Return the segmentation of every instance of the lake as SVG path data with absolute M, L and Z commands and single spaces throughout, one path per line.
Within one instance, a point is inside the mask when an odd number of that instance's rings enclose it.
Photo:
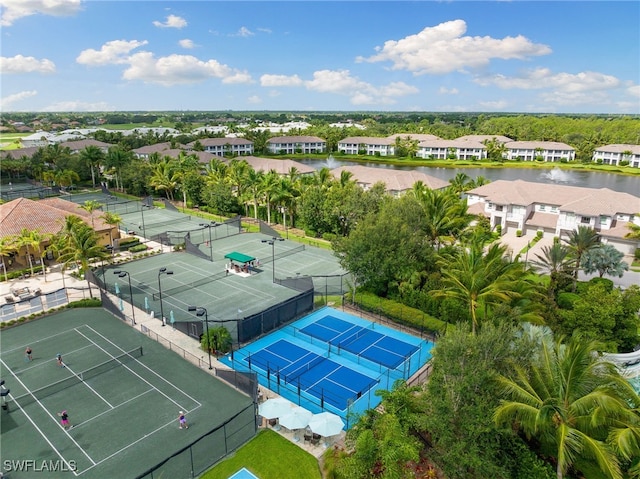
M 628 193 L 640 197 L 640 176 L 629 176 L 612 173 L 589 171 L 575 171 L 556 168 L 542 171 L 538 169 L 518 168 L 451 168 L 420 166 L 408 166 L 385 164 L 377 162 L 364 162 L 342 161 L 331 156 L 325 160 L 311 159 L 295 160 L 318 169 L 325 167 L 332 169 L 341 166 L 359 165 L 380 168 L 402 170 L 415 170 L 446 181 L 451 179 L 461 171 L 473 179 L 477 177 L 482 176 L 492 181 L 499 180 L 514 180 L 519 179 L 531 182 L 562 184 L 573 186 L 595 188 L 607 188 L 615 191 Z

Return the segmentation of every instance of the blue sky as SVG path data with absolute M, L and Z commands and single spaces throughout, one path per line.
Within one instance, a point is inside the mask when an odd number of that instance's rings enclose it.
M 1 76 L 0 107 L 2 111 L 155 111 L 172 110 L 387 111 L 603 113 L 640 113 L 640 1 L 611 2 L 432 1 L 281 1 L 152 1 L 0 0 L 0 68 Z

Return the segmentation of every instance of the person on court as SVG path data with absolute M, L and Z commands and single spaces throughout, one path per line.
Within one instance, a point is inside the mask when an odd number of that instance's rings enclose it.
M 32 352 L 32 348 L 29 346 L 28 346 L 25 351 L 25 360 L 28 361 L 33 361 Z
M 66 429 L 74 427 L 70 424 L 68 414 L 66 410 L 64 410 L 60 412 L 59 411 L 58 416 L 62 419 L 60 419 L 62 427 Z
M 60 367 L 64 367 L 64 363 L 63 363 L 61 354 L 59 352 L 56 356 L 57 365 Z
M 182 429 L 188 429 L 188 424 L 187 424 L 185 415 L 183 411 L 179 411 L 178 419 L 179 421 L 179 428 Z

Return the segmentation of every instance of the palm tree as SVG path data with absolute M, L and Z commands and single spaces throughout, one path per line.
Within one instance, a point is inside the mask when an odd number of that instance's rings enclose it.
M 253 204 L 254 212 L 254 219 L 258 219 L 258 210 L 259 202 L 261 194 L 261 187 L 263 180 L 264 172 L 261 170 L 256 172 L 252 167 L 247 171 L 246 180 L 246 199 L 250 200 Z
M 570 251 L 566 246 L 556 241 L 552 246 L 544 246 L 542 249 L 542 254 L 536 254 L 536 259 L 532 260 L 531 263 L 535 269 L 540 270 L 549 274 L 550 278 L 548 293 L 550 298 L 554 299 L 559 286 L 563 278 L 567 279 L 572 278 L 575 267 L 575 259 L 571 256 Z
M 573 291 L 575 292 L 577 285 L 577 280 L 582 258 L 585 253 L 599 244 L 599 235 L 593 228 L 586 226 L 580 225 L 577 230 L 571 231 L 565 241 L 575 258 L 575 265 Z
M 273 170 L 272 170 L 265 174 L 261 178 L 260 189 L 266 204 L 267 212 L 267 223 L 271 225 L 271 208 L 272 198 L 276 192 L 278 184 L 278 174 Z
M 606 441 L 608 430 L 622 418 L 628 416 L 635 393 L 630 384 L 619 373 L 616 367 L 599 357 L 596 343 L 574 336 L 565 344 L 559 339 L 544 338 L 536 344 L 528 365 L 514 364 L 512 375 L 497 377 L 505 398 L 495 412 L 494 417 L 497 424 L 515 428 L 521 431 L 529 438 L 534 438 L 540 442 L 544 452 L 552 454 L 556 460 L 556 474 L 558 479 L 562 479 L 570 467 L 580 460 L 594 460 L 605 476 L 617 479 L 622 478 L 618 459 L 613 449 Z
M 119 227 L 119 225 L 122 221 L 122 217 L 118 214 L 109 212 L 105 212 L 101 217 L 106 224 L 113 226 Z M 112 231 L 111 228 L 109 232 L 110 234 L 110 244 L 113 248 L 113 238 Z
M 95 229 L 93 212 L 102 208 L 102 203 L 96 200 L 87 200 L 79 207 L 81 208 L 89 213 L 91 216 L 92 227 Z
M 469 188 L 470 185 L 472 185 L 472 181 L 470 177 L 464 173 L 457 173 L 454 178 L 450 179 L 449 182 L 451 186 L 449 187 L 458 195 L 460 195 Z
M 154 187 L 158 191 L 164 191 L 168 200 L 173 201 L 174 197 L 173 193 L 177 186 L 177 176 L 175 170 L 175 163 L 171 157 L 167 156 L 160 161 L 160 162 L 156 164 L 149 182 L 150 186 Z
M 431 190 L 433 189 L 423 188 L 421 182 L 414 184 L 413 192 L 420 201 L 425 212 L 426 219 L 425 226 L 425 234 L 431 245 L 436 247 L 437 251 L 443 243 L 453 243 L 469 225 L 472 219 L 472 215 L 468 214 L 466 200 L 461 200 L 456 194 L 449 191 Z
M 0 258 L 5 278 L 5 281 L 8 281 L 7 268 L 5 261 L 5 257 L 9 256 L 17 250 L 16 243 L 17 238 L 14 236 L 7 236 L 0 238 Z
M 583 269 L 585 273 L 590 274 L 598 271 L 600 279 L 606 274 L 610 276 L 622 277 L 625 271 L 628 271 L 629 266 L 626 262 L 622 261 L 624 254 L 616 249 L 612 244 L 605 244 L 591 249 L 584 254 L 583 261 Z
M 492 244 L 484 255 L 481 247 L 472 246 L 468 249 L 463 249 L 440 258 L 438 262 L 442 276 L 442 288 L 429 292 L 433 297 L 456 299 L 467 305 L 472 323 L 472 333 L 475 334 L 478 324 L 478 308 L 484 305 L 485 313 L 490 305 L 495 305 L 521 296 L 513 284 L 521 279 L 524 274 L 521 267 L 518 263 L 512 263 L 507 257 L 507 247 L 499 244 Z
M 23 228 L 17 238 L 16 245 L 18 248 L 25 247 L 26 255 L 31 271 L 31 275 L 34 276 L 34 269 L 32 256 L 39 258 L 41 263 L 45 280 L 46 282 L 46 269 L 44 264 L 42 261 L 42 243 L 46 241 L 50 240 L 50 235 L 43 234 L 38 230 L 30 230 Z M 31 252 L 35 253 L 32 255 Z
M 636 239 L 640 240 L 640 226 L 635 224 L 631 222 L 629 222 L 627 227 L 631 230 L 625 237 L 627 238 Z M 640 217 L 640 214 L 634 216 L 639 217 Z
M 65 224 L 65 229 L 62 230 L 59 237 L 60 245 L 60 255 L 58 259 L 66 270 L 69 263 L 79 265 L 85 274 L 89 287 L 90 296 L 93 298 L 91 283 L 86 275 L 91 260 L 102 259 L 106 259 L 108 254 L 101 245 L 98 244 L 98 239 L 94 230 L 82 221 L 72 220 L 68 218 Z
M 96 187 L 95 170 L 99 171 L 101 163 L 104 161 L 105 155 L 102 149 L 94 145 L 90 145 L 80 152 L 80 157 L 85 163 L 89 165 L 91 173 L 92 179 L 92 183 L 94 189 Z

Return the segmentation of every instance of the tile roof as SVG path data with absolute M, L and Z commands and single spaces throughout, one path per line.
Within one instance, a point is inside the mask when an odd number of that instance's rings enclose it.
M 423 141 L 436 140 L 441 139 L 440 137 L 430 134 L 426 134 L 404 133 L 399 133 L 388 136 L 388 140 L 389 139 L 395 142 L 395 139 L 399 137 L 402 139 L 406 139 L 408 137 L 413 140 Z
M 607 144 L 609 145 L 600 146 L 593 151 L 600 152 L 605 152 L 622 153 L 629 150 L 633 154 L 640 154 L 640 145 L 624 144 Z
M 528 226 L 532 226 L 546 228 L 556 228 L 558 221 L 558 215 L 556 214 L 540 212 L 535 212 L 524 222 Z
M 267 140 L 267 143 L 271 144 L 276 143 L 326 143 L 326 140 L 319 137 L 313 136 L 306 136 L 303 135 L 299 136 L 285 136 L 273 137 Z
M 296 168 L 299 174 L 313 174 L 316 170 L 315 168 L 289 159 L 273 159 L 250 156 L 243 156 L 241 160 L 244 160 L 256 171 L 268 172 L 273 170 L 280 175 L 287 175 L 291 168 Z
M 389 138 L 377 137 L 356 136 L 354 137 L 348 137 L 343 139 L 338 142 L 338 144 L 354 144 L 377 145 L 393 145 L 395 141 Z
M 574 148 L 564 143 L 559 142 L 541 141 L 512 141 L 505 144 L 508 149 L 529 149 L 533 150 L 537 148 L 540 148 L 544 150 L 555 150 L 570 151 L 574 151 Z
M 514 141 L 514 140 L 505 136 L 499 135 L 466 135 L 458 138 L 456 140 L 470 141 L 474 141 L 478 142 L 489 141 L 495 138 L 498 142 L 505 143 Z
M 619 213 L 624 214 L 637 215 L 640 211 L 640 198 L 627 193 L 616 192 L 606 188 L 597 189 L 571 186 L 530 182 L 519 180 L 496 180 L 486 185 L 470 190 L 469 194 L 481 196 L 487 200 L 500 205 L 514 205 L 525 206 L 536 203 L 542 203 L 548 205 L 556 205 L 561 210 L 589 216 L 604 215 L 612 216 Z
M 0 228 L 3 237 L 18 234 L 24 229 L 32 230 L 37 229 L 42 233 L 56 234 L 61 230 L 65 217 L 71 214 L 81 217 L 86 224 L 91 225 L 91 215 L 75 203 L 58 198 L 49 198 L 37 201 L 24 198 L 19 198 L 10 202 L 0 205 Z M 99 231 L 108 230 L 112 228 L 99 218 L 103 211 L 96 211 L 93 213 L 94 219 L 94 230 Z
M 414 170 L 390 170 L 382 168 L 369 167 L 357 165 L 351 166 L 342 166 L 331 170 L 331 174 L 336 178 L 340 178 L 341 172 L 346 171 L 353 173 L 353 179 L 361 184 L 370 185 L 380 182 L 385 183 L 387 191 L 405 191 L 413 188 L 414 184 L 418 181 L 422 181 L 425 186 L 432 189 L 441 189 L 449 186 L 448 182 L 444 180 L 430 176 L 424 173 Z

